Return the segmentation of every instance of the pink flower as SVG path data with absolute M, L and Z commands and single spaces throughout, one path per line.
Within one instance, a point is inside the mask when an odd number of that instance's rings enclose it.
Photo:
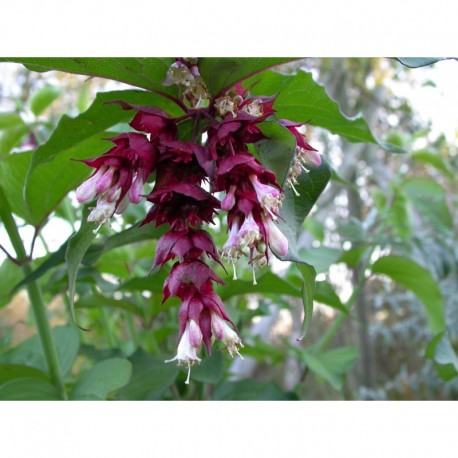
M 76 189 L 76 197 L 80 203 L 88 202 L 98 197 L 97 205 L 92 210 L 87 221 L 96 222 L 100 226 L 110 219 L 115 212 L 120 213 L 125 210 L 129 202 L 136 203 L 140 202 L 144 183 L 156 164 L 157 156 L 157 151 L 144 135 L 132 133 L 118 135 L 110 139 L 116 146 L 100 157 L 82 161 L 96 170 L 93 175 Z
M 234 330 L 230 328 L 225 320 L 221 316 L 214 312 L 211 312 L 211 327 L 213 335 L 224 344 L 227 348 L 229 352 L 232 357 L 236 354 L 238 354 L 242 360 L 243 358 L 239 351 L 239 347 L 243 347 L 242 341 L 239 336 Z

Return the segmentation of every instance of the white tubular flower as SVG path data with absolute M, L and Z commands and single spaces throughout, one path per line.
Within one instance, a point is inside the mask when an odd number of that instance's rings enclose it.
M 242 251 L 247 248 L 254 248 L 261 239 L 261 235 L 259 227 L 254 218 L 252 212 L 246 218 L 240 229 L 238 236 L 239 240 L 239 246 Z
M 178 361 L 178 365 L 185 365 L 188 369 L 188 375 L 185 383 L 189 385 L 191 366 L 196 363 L 200 363 L 201 359 L 196 355 L 201 345 L 203 337 L 199 325 L 192 319 L 187 322 L 186 328 L 181 338 L 177 348 L 177 355 L 173 358 L 164 362 L 166 363 Z
M 101 167 L 94 175 L 82 183 L 76 190 L 76 197 L 79 203 L 83 203 L 88 202 L 94 199 L 97 194 L 97 184 L 104 174 L 108 167 Z
M 222 341 L 227 348 L 232 358 L 237 353 L 243 361 L 242 355 L 238 352 L 239 348 L 244 348 L 241 340 L 237 333 L 230 327 L 222 317 L 215 313 L 211 311 L 211 327 L 213 335 L 219 340 Z

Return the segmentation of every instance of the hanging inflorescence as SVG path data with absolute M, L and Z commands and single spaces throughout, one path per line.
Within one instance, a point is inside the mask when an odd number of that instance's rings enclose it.
M 110 139 L 116 145 L 100 157 L 84 161 L 88 165 L 96 169 L 93 175 L 77 188 L 76 195 L 80 204 L 97 199 L 97 203 L 88 216 L 88 221 L 97 223 L 99 228 L 116 213 L 121 214 L 130 203 L 138 204 L 143 196 L 144 184 L 155 171 L 155 179 L 153 191 L 144 197 L 153 204 L 142 224 L 168 225 L 169 230 L 158 240 L 153 267 L 161 267 L 170 260 L 176 260 L 165 282 L 163 290 L 163 303 L 172 295 L 182 300 L 179 312 L 179 329 L 177 355 L 167 362 L 175 361 L 188 368 L 188 384 L 191 365 L 200 362 L 198 355 L 202 342 L 210 355 L 212 342 L 215 338 L 222 342 L 232 356 L 243 346 L 235 325 L 229 317 L 219 296 L 215 293 L 213 283 L 224 283 L 205 262 L 209 259 L 221 264 L 220 256 L 233 268 L 233 278 L 237 279 L 236 266 L 239 258 L 247 258 L 256 285 L 255 271 L 269 264 L 269 249 L 280 258 L 288 254 L 288 241 L 277 225 L 284 194 L 274 173 L 259 162 L 249 151 L 249 145 L 265 138 L 258 125 L 275 114 L 273 97 L 253 97 L 238 83 L 217 99 L 211 99 L 194 59 L 177 59 L 168 71 L 163 84 L 180 86 L 185 102 L 190 106 L 185 116 L 174 118 L 156 107 L 130 105 L 123 101 L 118 102 L 124 109 L 137 111 L 129 125 L 140 133 L 125 133 Z M 299 194 L 294 186 L 300 173 L 320 164 L 320 156 L 306 141 L 300 124 L 285 120 L 279 120 L 296 138 L 296 151 L 287 176 L 286 184 Z M 209 233 L 201 227 L 213 222 L 213 216 L 221 210 L 227 212 L 228 238 L 219 253 Z M 178 140 L 178 124 L 194 118 L 194 129 L 189 141 Z M 214 193 L 225 193 L 222 202 L 215 197 Z M 198 138 L 205 132 L 207 137 L 204 145 Z M 202 104 L 208 104 L 207 108 L 198 108 Z

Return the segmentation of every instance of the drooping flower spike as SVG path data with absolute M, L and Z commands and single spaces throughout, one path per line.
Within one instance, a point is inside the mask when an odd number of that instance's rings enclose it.
M 176 362 L 188 369 L 186 383 L 190 382 L 191 365 L 200 363 L 199 351 L 203 344 L 210 355 L 214 340 L 219 340 L 231 356 L 240 355 L 242 340 L 221 299 L 215 291 L 214 284 L 225 284 L 206 262 L 221 263 L 220 255 L 233 267 L 233 279 L 237 280 L 236 265 L 240 258 L 247 258 L 256 285 L 255 271 L 269 264 L 270 249 L 277 257 L 284 258 L 288 253 L 288 241 L 278 225 L 284 193 L 274 174 L 250 153 L 251 145 L 265 138 L 258 124 L 275 117 L 274 97 L 254 97 L 239 83 L 212 99 L 199 72 L 197 60 L 178 58 L 170 67 L 163 81 L 164 86 L 178 85 L 183 98 L 182 106 L 187 112 L 182 118 L 175 118 L 156 107 L 133 105 L 123 101 L 110 102 L 136 113 L 129 125 L 140 133 L 122 134 L 110 139 L 116 146 L 100 157 L 84 161 L 87 165 L 96 169 L 93 175 L 76 189 L 77 199 L 82 203 L 98 199 L 87 220 L 103 225 L 115 213 L 122 213 L 129 203 L 138 204 L 143 196 L 152 205 L 142 224 L 168 225 L 168 231 L 158 240 L 152 269 L 161 268 L 169 261 L 176 260 L 163 286 L 163 302 L 173 295 L 181 300 L 178 317 L 179 325 L 177 355 L 165 362 Z M 277 120 L 296 137 L 296 150 L 285 185 L 294 189 L 298 175 L 321 162 L 318 152 L 306 142 L 302 125 L 288 120 Z M 219 211 L 227 212 L 228 239 L 221 249 L 217 249 L 212 238 L 204 228 Z M 194 116 L 195 127 L 190 141 L 179 137 L 179 122 Z M 205 144 L 195 141 L 196 133 L 205 131 L 208 137 Z M 144 184 L 154 178 L 153 190 L 144 196 Z M 201 118 L 205 120 L 204 126 L 198 129 Z M 218 192 L 224 194 L 221 201 L 216 197 Z M 209 100 L 207 108 L 198 106 Z

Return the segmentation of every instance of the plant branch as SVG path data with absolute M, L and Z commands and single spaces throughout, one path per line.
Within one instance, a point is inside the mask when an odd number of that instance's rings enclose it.
M 35 319 L 38 335 L 41 343 L 48 369 L 51 381 L 63 399 L 67 398 L 62 376 L 57 352 L 47 315 L 47 313 L 40 287 L 36 281 L 32 281 L 27 286 L 30 301 Z M 18 261 L 22 263 L 22 268 L 25 278 L 32 273 L 32 268 L 30 264 L 30 260 L 27 255 L 15 221 L 13 217 L 7 200 L 2 188 L 0 186 L 0 201 L 3 203 L 0 206 L 0 215 L 17 256 Z
M 19 266 L 22 264 L 20 261 L 15 258 L 1 245 L 0 246 L 0 250 L 2 250 L 10 261 Z

